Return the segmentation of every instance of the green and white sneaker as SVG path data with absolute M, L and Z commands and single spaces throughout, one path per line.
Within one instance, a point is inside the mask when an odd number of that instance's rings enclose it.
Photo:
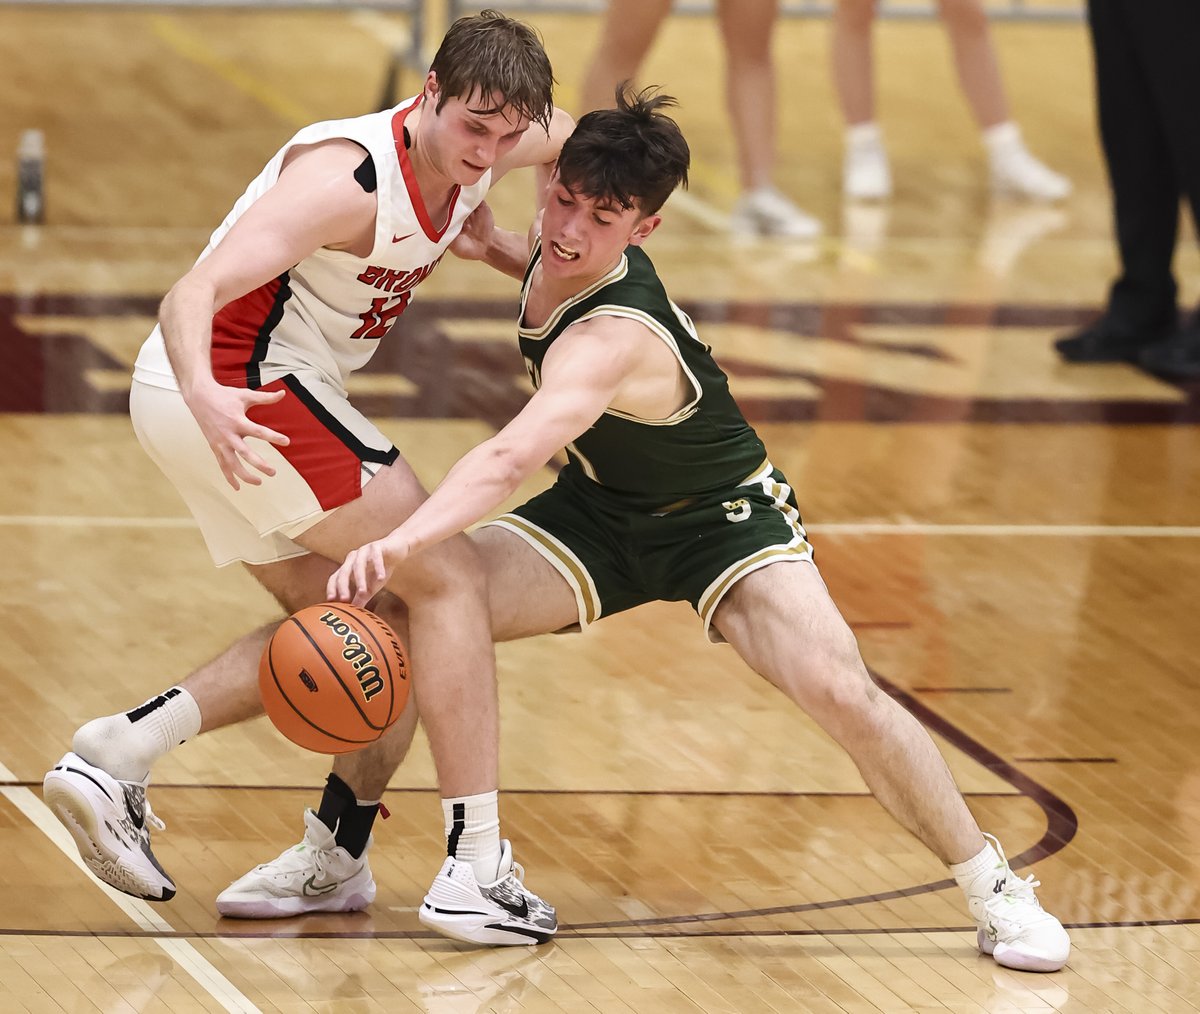
M 375 899 L 376 887 L 368 863 L 366 849 L 357 860 L 344 848 L 336 844 L 335 835 L 310 807 L 304 814 L 305 838 L 271 862 L 258 866 L 226 888 L 216 899 L 217 910 L 222 916 L 249 919 L 282 918 L 314 912 L 351 912 L 363 909 Z M 368 850 L 373 839 L 368 839 Z
M 1070 939 L 1060 921 L 1041 907 L 1034 890 L 1041 883 L 1031 874 L 1022 880 L 1013 873 L 998 841 L 990 835 L 985 835 L 999 853 L 1002 863 L 994 872 L 992 891 L 986 898 L 969 899 L 969 908 L 978 925 L 977 942 L 980 952 L 993 957 L 1001 966 L 1022 971 L 1051 972 L 1061 969 L 1067 962 L 1070 952 Z

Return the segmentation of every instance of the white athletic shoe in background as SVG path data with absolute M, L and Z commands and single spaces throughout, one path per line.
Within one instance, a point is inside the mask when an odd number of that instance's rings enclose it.
M 812 240 L 820 236 L 823 230 L 821 223 L 814 217 L 802 210 L 780 192 L 770 187 L 764 187 L 743 193 L 730 215 L 729 228 L 734 235 L 746 237 L 768 237 L 801 240 Z
M 513 861 L 510 841 L 501 840 L 500 876 L 493 883 L 479 884 L 470 863 L 448 856 L 430 888 L 419 911 L 420 921 L 445 936 L 471 943 L 497 946 L 545 943 L 552 939 L 558 928 L 555 909 L 528 890 L 523 883 L 524 869 Z
M 288 849 L 273 861 L 258 866 L 226 888 L 216 899 L 217 910 L 222 916 L 251 919 L 282 918 L 314 912 L 351 912 L 363 909 L 375 899 L 376 887 L 366 858 L 372 839 L 357 860 L 344 848 L 336 844 L 335 836 L 311 808 L 304 812 L 305 834 L 301 843 Z
M 1032 874 L 1023 879 L 1016 877 L 1010 868 L 998 841 L 990 835 L 985 835 L 999 853 L 1002 863 L 994 870 L 992 891 L 984 900 L 970 900 L 969 907 L 978 924 L 977 943 L 982 953 L 992 956 L 997 963 L 1008 968 L 1025 971 L 1051 972 L 1062 969 L 1071 953 L 1069 936 L 1059 920 L 1041 907 L 1034 889 L 1041 885 Z
M 135 782 L 118 780 L 102 769 L 89 764 L 73 752 L 68 752 L 43 779 L 43 801 L 72 835 L 84 864 L 98 879 L 127 894 L 147 901 L 168 901 L 176 894 L 176 886 L 157 861 L 150 847 L 150 829 L 163 830 L 166 825 L 154 815 L 146 798 L 147 781 Z
M 983 137 L 988 156 L 992 189 L 995 193 L 1048 202 L 1062 200 L 1072 192 L 1072 184 L 1068 178 L 1052 170 L 1036 158 L 1027 148 L 1016 125 L 1010 122 L 995 126 L 984 131 Z

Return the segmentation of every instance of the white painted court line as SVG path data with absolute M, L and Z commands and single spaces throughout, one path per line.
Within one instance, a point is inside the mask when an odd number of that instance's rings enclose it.
M 1182 538 L 1200 538 L 1200 526 L 1106 525 L 937 524 L 906 521 L 879 521 L 873 522 L 819 523 L 804 525 L 810 533 L 829 535 L 904 535 L 1002 537 L 1051 537 Z M 186 517 L 148 517 L 24 515 L 0 515 L 0 527 L 56 527 L 143 528 L 180 529 L 196 527 L 193 519 Z
M 86 516 L 26 515 L 0 515 L 0 527 L 100 527 L 123 528 L 196 528 L 195 521 L 189 517 L 154 517 Z
M 1062 525 L 949 524 L 930 524 L 911 522 L 854 522 L 805 525 L 807 531 L 829 535 L 868 535 L 873 534 L 904 535 L 1003 537 L 1065 537 L 1170 538 L 1200 538 L 1200 526 Z
M 74 840 L 38 797 L 27 787 L 3 786 L 0 793 L 22 812 L 70 861 L 82 870 L 93 885 L 105 893 L 140 929 L 153 933 L 174 934 L 174 928 L 159 916 L 149 904 L 121 893 L 94 878 L 80 859 Z M 247 1014 L 260 1010 L 186 940 L 170 937 L 149 937 L 227 1011 L 236 1014 Z M 0 762 L 0 781 L 16 782 L 16 776 Z

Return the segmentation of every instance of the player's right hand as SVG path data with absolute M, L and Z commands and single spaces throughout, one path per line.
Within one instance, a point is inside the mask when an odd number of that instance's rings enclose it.
M 214 381 L 192 391 L 187 398 L 187 404 L 214 454 L 227 482 L 237 491 L 241 481 L 255 486 L 262 483 L 260 475 L 275 476 L 275 469 L 248 442 L 252 437 L 282 447 L 289 445 L 289 437 L 251 420 L 248 414 L 255 406 L 273 404 L 287 395 L 284 389 L 270 392 L 229 387 Z
M 341 601 L 364 607 L 386 584 L 395 568 L 408 554 L 405 540 L 394 530 L 388 537 L 366 544 L 350 552 L 341 565 L 331 576 L 327 584 L 327 599 L 332 602 Z

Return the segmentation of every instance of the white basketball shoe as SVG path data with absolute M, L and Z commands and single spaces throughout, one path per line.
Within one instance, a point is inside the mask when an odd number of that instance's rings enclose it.
M 558 930 L 555 909 L 528 890 L 523 883 L 524 869 L 513 861 L 510 841 L 501 840 L 500 876 L 492 883 L 479 884 L 469 862 L 447 857 L 418 911 L 421 922 L 445 936 L 465 942 L 488 945 L 529 945 L 548 942 Z
M 740 197 L 730 216 L 729 227 L 733 235 L 745 237 L 762 237 L 799 240 L 813 240 L 821 235 L 823 228 L 820 221 L 800 208 L 773 187 L 763 187 L 745 193 Z
M 305 835 L 301 843 L 286 850 L 275 860 L 258 866 L 227 887 L 216 899 L 217 910 L 222 916 L 250 919 L 282 918 L 314 912 L 351 912 L 363 909 L 375 899 L 376 887 L 366 858 L 372 839 L 357 860 L 344 848 L 336 844 L 335 836 L 310 807 L 304 813 Z
M 1002 862 L 992 873 L 992 892 L 985 897 L 969 898 L 969 908 L 978 925 L 977 942 L 980 951 L 991 956 L 1002 966 L 1023 971 L 1052 972 L 1060 969 L 1065 965 L 1070 953 L 1070 940 L 1060 921 L 1041 907 L 1034 890 L 1041 883 L 1031 874 L 1023 879 L 1016 877 L 1010 867 L 998 841 L 990 835 L 985 835 L 999 853 Z
M 176 894 L 176 886 L 157 861 L 150 847 L 150 829 L 163 830 L 166 825 L 153 814 L 146 797 L 147 781 L 135 782 L 118 780 L 104 770 L 88 763 L 73 752 L 69 752 L 43 777 L 43 801 L 72 835 L 84 864 L 98 879 L 127 894 L 147 901 L 168 901 Z

